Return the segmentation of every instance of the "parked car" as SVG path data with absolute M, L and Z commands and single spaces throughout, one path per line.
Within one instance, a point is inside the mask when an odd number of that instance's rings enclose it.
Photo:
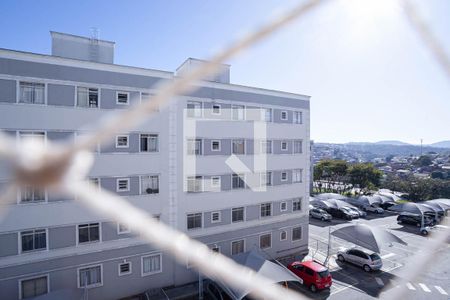
M 376 205 L 372 204 L 373 205 L 367 205 L 362 207 L 362 209 L 369 212 L 373 212 L 379 214 L 383 214 L 384 212 L 383 208 L 380 207 Z
M 415 225 L 420 228 L 422 221 L 422 216 L 417 214 L 403 213 L 401 213 L 397 218 L 397 223 L 400 224 L 406 224 Z M 430 226 L 434 225 L 434 220 L 428 216 L 424 214 L 424 226 Z
M 342 219 L 351 220 L 358 217 L 358 214 L 354 213 L 349 210 L 341 208 L 342 209 L 331 208 L 327 208 L 327 212 L 332 215 L 332 217 L 340 218 Z
M 385 202 L 378 205 L 385 210 L 389 210 L 390 208 L 391 207 L 397 204 L 394 202 Z
M 382 266 L 382 261 L 380 256 L 376 253 L 369 254 L 361 250 L 352 248 L 353 249 L 347 249 L 338 251 L 337 257 L 340 262 L 348 262 L 362 267 L 364 271 L 369 272 L 373 270 L 380 270 Z
M 354 207 L 343 207 L 340 209 L 351 214 L 353 219 L 358 218 L 360 217 L 360 213 L 356 210 L 355 209 Z
M 290 270 L 297 276 L 303 280 L 303 284 L 309 288 L 313 292 L 327 288 L 329 288 L 332 284 L 332 278 L 330 273 L 328 269 L 323 265 L 315 261 L 307 261 L 301 262 L 297 261 L 288 265 L 288 269 Z
M 331 221 L 332 217 L 331 215 L 324 210 L 319 208 L 312 208 L 314 209 L 310 209 L 309 212 L 310 216 L 313 218 L 319 219 L 323 221 Z
M 363 211 L 356 207 L 347 207 L 351 210 L 357 213 L 358 213 L 359 217 L 360 217 L 364 218 L 367 217 L 367 213 L 364 211 Z
M 204 281 L 205 293 L 207 295 L 212 299 L 217 300 L 230 300 L 232 299 L 218 284 L 213 281 L 208 279 Z

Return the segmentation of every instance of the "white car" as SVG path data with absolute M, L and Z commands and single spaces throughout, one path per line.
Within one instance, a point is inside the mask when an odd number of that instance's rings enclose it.
M 380 207 L 373 205 L 366 205 L 368 206 L 363 206 L 363 210 L 370 212 L 373 212 L 379 214 L 383 214 L 384 212 L 384 210 Z
M 352 248 L 353 249 L 344 249 L 337 252 L 337 257 L 340 262 L 347 262 L 363 267 L 364 271 L 369 272 L 373 270 L 380 270 L 382 267 L 382 261 L 380 256 L 376 253 L 369 254 L 361 250 Z

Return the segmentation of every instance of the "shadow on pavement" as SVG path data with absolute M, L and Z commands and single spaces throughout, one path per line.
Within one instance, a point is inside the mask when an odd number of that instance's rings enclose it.
M 327 299 L 330 295 L 330 289 L 326 289 L 319 291 L 315 293 L 311 292 L 306 286 L 299 283 L 291 282 L 289 282 L 288 285 L 289 289 L 291 289 L 300 293 L 312 299 Z
M 309 217 L 309 224 L 320 227 L 326 227 L 333 226 L 346 223 L 350 223 L 350 220 L 337 219 L 333 219 L 330 221 L 323 221 Z

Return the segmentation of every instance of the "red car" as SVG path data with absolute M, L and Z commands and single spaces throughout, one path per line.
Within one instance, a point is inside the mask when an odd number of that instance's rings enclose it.
M 292 271 L 296 275 L 303 280 L 303 284 L 309 288 L 313 292 L 324 289 L 330 287 L 332 283 L 332 279 L 331 275 L 326 267 L 319 263 L 314 261 L 308 261 L 300 262 L 296 261 L 288 265 L 288 269 Z

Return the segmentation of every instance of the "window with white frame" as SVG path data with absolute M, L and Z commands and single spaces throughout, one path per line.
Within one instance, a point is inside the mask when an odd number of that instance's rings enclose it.
M 284 230 L 280 232 L 280 240 L 282 241 L 287 240 L 287 231 Z
M 280 203 L 280 211 L 285 212 L 283 211 L 287 211 L 287 202 L 284 202 L 284 201 Z
M 127 135 L 119 135 L 117 136 L 116 137 L 116 148 L 128 148 L 129 146 L 129 136 Z
M 45 189 L 28 186 L 24 186 L 19 189 L 20 198 L 19 196 L 20 202 L 21 203 L 34 203 L 45 202 L 46 200 L 46 193 Z
M 300 111 L 296 111 L 294 112 L 293 113 L 293 123 L 298 124 L 302 124 L 302 112 Z
M 281 150 L 283 151 L 287 151 L 288 149 L 288 145 L 287 141 L 282 141 L 281 144 Z
M 221 141 L 219 140 L 212 140 L 211 143 L 211 151 L 221 151 Z
M 288 118 L 288 112 L 286 111 L 281 111 L 281 120 L 287 120 Z
M 272 113 L 272 109 L 270 108 L 262 108 L 262 121 L 268 122 L 272 122 L 273 117 Z
M 200 139 L 188 139 L 187 142 L 187 154 L 192 155 L 202 155 L 202 140 Z
M 142 276 L 144 276 L 162 272 L 162 256 L 160 253 L 156 254 L 145 256 L 142 257 Z
M 302 140 L 294 140 L 294 145 L 293 149 L 294 148 L 293 152 L 297 154 L 298 153 L 302 153 Z
M 191 176 L 187 177 L 187 191 L 188 193 L 192 193 L 203 192 L 203 177 L 201 176 Z
M 301 240 L 302 236 L 302 228 L 300 227 L 296 227 L 292 228 L 292 241 L 294 241 Z
M 221 105 L 219 104 L 213 104 L 212 107 L 212 114 L 216 115 L 220 115 L 221 113 Z
M 302 205 L 302 198 L 294 198 L 292 204 L 293 202 L 293 211 L 301 211 Z
M 79 288 L 90 288 L 97 287 L 102 285 L 102 266 L 100 265 L 96 265 L 98 266 L 93 266 L 84 268 L 80 268 L 78 271 L 78 276 Z
M 157 175 L 148 175 L 144 176 L 140 176 L 141 184 L 140 182 L 141 188 L 141 194 L 158 194 L 159 192 L 159 176 Z
M 25 140 L 31 140 L 36 143 L 45 144 L 46 139 L 46 135 L 44 131 L 20 131 L 19 134 L 19 139 L 22 143 Z
M 244 174 L 232 174 L 232 189 L 244 189 L 245 187 L 245 183 L 243 177 L 244 179 Z
M 188 214 L 187 217 L 187 229 L 189 230 L 193 229 L 202 228 L 202 213 L 194 213 L 192 214 Z
M 232 153 L 235 154 L 241 155 L 245 154 L 245 140 L 241 139 L 234 139 L 236 140 L 232 140 Z
M 272 152 L 272 141 L 270 140 L 262 140 L 260 144 L 260 152 L 262 153 L 271 154 Z
M 91 223 L 87 224 L 82 224 L 78 225 L 78 243 L 87 243 L 100 241 L 100 224 L 98 223 Z
M 212 190 L 216 191 L 220 191 L 221 187 L 221 177 L 219 176 L 213 176 L 213 178 L 212 176 L 210 180 L 211 188 Z
M 263 172 L 265 173 L 261 173 L 261 186 L 268 186 L 272 185 L 272 172 Z
M 269 234 L 264 234 L 260 236 L 260 249 L 266 249 L 271 247 L 271 233 L 267 233 Z
M 127 275 L 132 273 L 132 267 L 131 262 L 123 262 L 118 264 L 118 275 L 120 276 Z
M 94 108 L 98 108 L 99 106 L 99 93 L 98 88 L 77 87 L 77 91 L 76 106 L 81 107 Z
M 221 222 L 221 212 L 217 211 L 219 212 L 212 212 L 211 215 L 211 223 L 216 223 Z
M 232 208 L 232 222 L 240 222 L 244 221 L 244 212 L 245 208 L 243 207 L 235 207 L 237 208 Z
M 19 103 L 38 104 L 45 104 L 45 84 L 41 83 L 31 82 L 20 82 L 19 85 Z
M 292 182 L 296 183 L 301 182 L 302 182 L 302 169 L 295 169 L 293 170 L 292 171 Z
M 244 120 L 245 118 L 245 106 L 241 105 L 232 105 L 232 119 L 235 120 Z
M 231 244 L 231 255 L 236 255 L 245 251 L 245 240 L 236 240 L 238 241 L 233 241 Z
M 116 95 L 116 103 L 120 105 L 128 105 L 129 103 L 130 94 L 127 92 L 117 92 Z
M 272 213 L 270 212 L 272 211 L 271 208 L 272 208 L 271 203 L 264 203 L 260 205 L 260 216 L 262 217 L 266 217 L 271 216 Z
M 281 172 L 281 181 L 287 181 L 288 179 L 288 177 L 287 172 Z
M 159 139 L 158 134 L 140 134 L 140 152 L 158 152 L 159 150 Z
M 20 280 L 20 299 L 26 299 L 35 297 L 46 294 L 49 292 L 49 287 L 48 276 L 39 276 L 41 277 L 37 277 L 28 279 Z
M 127 225 L 123 223 L 117 223 L 117 233 L 119 234 L 123 234 L 130 233 L 131 231 L 128 225 Z
M 187 106 L 187 116 L 190 117 L 195 117 L 197 118 L 202 116 L 202 103 L 197 101 L 188 101 Z
M 25 252 L 42 250 L 46 250 L 47 248 L 47 234 L 46 229 L 34 229 L 36 230 L 32 230 L 24 231 L 20 232 L 21 246 L 21 252 Z
M 126 192 L 130 191 L 130 179 L 128 178 L 118 178 L 120 179 L 116 179 L 116 191 L 119 192 Z

